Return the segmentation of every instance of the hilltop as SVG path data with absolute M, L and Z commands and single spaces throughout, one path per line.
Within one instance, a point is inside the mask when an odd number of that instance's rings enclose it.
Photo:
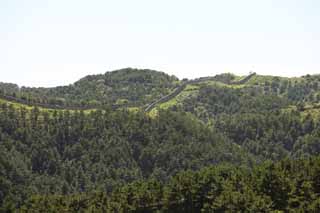
M 75 107 L 92 108 L 105 105 L 110 105 L 115 104 L 121 106 L 142 106 L 160 97 L 169 93 L 179 84 L 179 80 L 174 76 L 170 76 L 164 73 L 151 70 L 142 70 L 127 68 L 98 75 L 90 75 L 83 78 L 68 86 L 61 86 L 50 88 L 37 88 L 23 87 L 19 88 L 17 85 L 4 83 L 0 84 L 0 91 L 8 96 L 12 96 L 26 103 L 47 105 L 52 107 L 58 106 L 62 108 L 70 108 Z

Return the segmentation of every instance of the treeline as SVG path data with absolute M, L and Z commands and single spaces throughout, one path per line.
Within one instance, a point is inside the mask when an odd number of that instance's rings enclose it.
M 180 172 L 172 178 L 165 184 L 153 179 L 145 181 L 137 181 L 119 188 L 108 194 L 104 193 L 92 193 L 67 196 L 55 195 L 42 196 L 36 195 L 29 198 L 19 210 L 21 212 L 129 212 L 320 212 L 320 157 L 315 157 L 302 160 L 283 160 L 277 163 L 267 162 L 252 169 L 241 168 L 230 165 L 220 165 L 216 167 L 212 167 L 204 168 L 197 172 L 189 171 Z

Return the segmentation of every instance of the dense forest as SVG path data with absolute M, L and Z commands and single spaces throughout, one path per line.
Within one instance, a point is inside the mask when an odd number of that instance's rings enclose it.
M 85 211 L 94 212 L 154 212 L 158 211 L 163 212 L 320 212 L 320 161 L 319 157 L 315 157 L 307 159 L 291 161 L 287 159 L 277 163 L 266 162 L 249 170 L 229 165 L 222 165 L 204 168 L 199 171 L 195 172 L 189 170 L 180 172 L 170 179 L 170 181 L 164 184 L 154 179 L 150 179 L 143 181 L 136 181 L 130 184 L 120 187 L 109 194 L 101 192 L 73 195 L 57 195 L 35 196 L 30 197 L 26 203 L 19 210 L 22 212 L 34 211 L 35 212 L 81 212 Z
M 316 75 L 297 78 L 288 78 L 258 75 L 254 73 L 248 76 L 241 77 L 230 74 L 224 74 L 192 80 L 180 80 L 174 76 L 150 70 L 140 70 L 128 68 L 99 75 L 88 76 L 69 86 L 49 88 L 27 88 L 8 83 L 0 83 L 0 211 L 7 212 L 153 212 L 290 212 L 295 211 L 320 212 L 320 159 L 320 76 Z M 150 111 L 146 112 L 145 107 L 156 102 Z M 157 102 L 161 97 L 167 97 L 166 101 Z

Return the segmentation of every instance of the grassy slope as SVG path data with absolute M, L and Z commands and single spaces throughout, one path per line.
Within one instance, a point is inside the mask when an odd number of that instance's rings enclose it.
M 174 106 L 176 106 L 180 103 L 186 98 L 197 94 L 199 90 L 199 86 L 197 85 L 187 85 L 185 89 L 175 97 L 172 99 L 166 102 L 159 105 L 150 111 L 149 114 L 152 117 L 156 116 L 158 113 L 158 109 L 168 109 Z
M 29 110 L 33 109 L 33 107 L 19 103 L 8 101 L 0 98 L 0 104 L 6 104 L 11 105 L 15 108 L 19 108 L 23 107 Z M 49 110 L 47 109 L 46 109 L 39 107 L 40 110 Z
M 35 108 L 34 106 L 30 106 L 25 104 L 14 102 L 3 99 L 0 98 L 0 104 L 7 104 L 11 106 L 12 106 L 17 109 L 24 108 L 28 110 L 31 110 Z M 41 111 L 51 112 L 56 111 L 68 111 L 66 110 L 64 109 L 52 109 L 41 107 L 36 107 Z M 85 113 L 91 113 L 89 112 L 93 111 L 97 109 L 87 109 L 89 110 L 84 110 Z M 69 111 L 72 112 L 76 110 L 74 110 L 68 110 Z

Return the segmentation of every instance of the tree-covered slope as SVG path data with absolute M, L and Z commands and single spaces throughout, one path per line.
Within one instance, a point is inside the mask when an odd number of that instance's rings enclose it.
M 254 163 L 254 159 L 238 146 L 232 143 L 228 139 L 218 132 L 209 128 L 186 113 L 163 112 L 155 119 L 151 118 L 142 112 L 134 113 L 127 111 L 105 111 L 97 110 L 86 114 L 82 111 L 40 111 L 36 108 L 29 110 L 23 108 L 17 109 L 11 105 L 1 104 L 0 110 L 0 205 L 9 207 L 19 205 L 29 196 L 33 194 L 65 194 L 95 191 L 111 191 L 115 187 L 125 183 L 146 178 L 154 178 L 160 181 L 165 181 L 178 172 L 187 169 L 198 170 L 205 166 L 214 165 L 223 162 L 228 162 L 239 165 L 250 165 Z
M 62 208 L 68 211 L 97 209 L 97 211 L 148 211 L 152 208 L 182 212 L 187 209 L 209 211 L 259 211 L 263 209 L 288 211 L 293 208 L 318 209 L 319 201 L 316 199 L 319 193 L 316 181 L 319 159 L 295 161 L 299 159 L 307 159 L 320 154 L 320 77 L 307 75 L 299 78 L 288 78 L 258 75 L 254 74 L 242 77 L 229 74 L 180 81 L 175 77 L 151 70 L 124 69 L 100 75 L 88 76 L 69 86 L 52 88 L 20 88 L 13 84 L 0 84 L 1 91 L 0 106 L 0 205 L 3 211 L 18 209 L 23 211 L 47 208 L 55 212 Z M 303 166 L 309 167 L 311 172 L 295 176 L 294 171 Z M 200 170 L 208 166 L 217 166 L 228 162 L 227 169 Z M 277 162 L 287 158 L 284 164 L 263 164 L 268 166 L 255 167 L 267 161 Z M 218 182 L 206 182 L 207 178 Z M 151 105 L 150 112 L 145 107 Z M 304 190 L 304 194 L 300 194 L 299 189 Z M 114 104 L 122 107 L 115 109 Z M 300 167 L 292 166 L 297 162 Z
M 164 73 L 151 70 L 144 70 L 127 68 L 99 75 L 89 75 L 68 86 L 62 86 L 51 88 L 37 88 L 23 87 L 19 88 L 18 85 L 1 83 L 0 86 L 0 90 L 4 95 L 13 96 L 28 103 L 35 104 L 39 103 L 52 105 L 53 106 L 87 106 L 95 107 L 103 105 L 107 105 L 142 106 L 150 102 L 167 94 L 171 91 L 179 84 L 179 80 L 175 76 L 170 76 Z

